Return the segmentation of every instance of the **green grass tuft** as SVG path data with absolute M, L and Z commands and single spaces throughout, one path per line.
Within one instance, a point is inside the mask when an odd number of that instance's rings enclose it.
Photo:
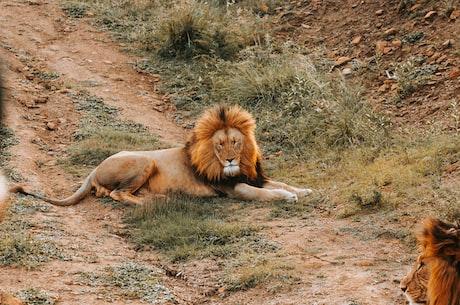
M 241 240 L 254 238 L 257 228 L 249 225 L 239 224 L 229 224 L 224 221 L 225 215 L 222 210 L 213 199 L 204 199 L 194 198 L 184 195 L 174 195 L 167 203 L 162 200 L 155 200 L 128 213 L 126 220 L 133 230 L 131 234 L 131 240 L 140 247 L 149 246 L 166 253 L 173 261 L 201 257 L 231 256 L 237 253 L 237 243 Z
M 35 269 L 52 258 L 58 258 L 60 255 L 60 250 L 52 243 L 44 238 L 41 238 L 32 234 L 28 231 L 29 223 L 20 221 L 5 221 L 0 224 L 0 265 L 9 266 L 23 267 L 27 269 Z
M 139 299 L 143 302 L 160 303 L 174 303 L 176 302 L 171 291 L 161 284 L 161 277 L 157 271 L 133 261 L 129 261 L 121 265 L 106 267 L 101 273 L 95 273 L 79 272 L 75 274 L 79 276 L 77 283 L 94 287 L 101 287 L 99 295 L 107 301 L 112 302 L 120 298 Z
M 25 304 L 42 305 L 56 305 L 59 300 L 59 295 L 49 293 L 43 290 L 34 288 L 29 288 L 31 289 L 24 290 L 17 293 L 17 295 L 21 300 L 25 302 Z

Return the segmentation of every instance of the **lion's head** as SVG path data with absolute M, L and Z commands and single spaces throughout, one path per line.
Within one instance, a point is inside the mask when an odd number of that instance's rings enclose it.
M 256 126 L 255 122 L 251 114 L 237 106 L 229 107 L 222 105 L 208 110 L 200 117 L 188 138 L 186 146 L 187 151 L 189 155 L 191 164 L 196 170 L 197 174 L 212 182 L 217 182 L 234 177 L 243 177 L 249 181 L 253 181 L 258 180 L 263 173 L 260 162 L 261 156 L 259 148 L 256 141 L 254 133 Z
M 417 240 L 423 251 L 422 253 L 423 261 L 429 268 L 429 278 L 427 286 L 428 304 L 433 305 L 456 305 L 460 304 L 460 222 L 452 223 L 446 222 L 438 218 L 430 218 L 425 220 L 421 229 L 418 233 Z
M 411 305 L 422 304 L 427 304 L 427 288 L 430 272 L 427 264 L 424 257 L 420 255 L 412 268 L 406 276 L 401 280 L 400 287 Z

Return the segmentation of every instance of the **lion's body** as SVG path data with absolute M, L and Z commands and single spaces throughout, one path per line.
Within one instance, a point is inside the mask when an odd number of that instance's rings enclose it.
M 167 195 L 168 193 L 181 192 L 196 196 L 203 197 L 216 196 L 219 194 L 209 185 L 205 184 L 194 173 L 187 160 L 187 154 L 184 148 L 173 148 L 164 150 L 148 151 L 123 151 L 108 158 L 101 163 L 97 169 L 92 180 L 92 185 L 96 190 L 96 196 L 110 196 L 117 200 L 128 203 L 141 203 L 139 202 L 129 202 L 137 198 L 132 198 L 130 194 L 135 195 L 139 198 L 144 198 L 150 195 Z M 116 193 L 110 194 L 113 190 L 117 190 Z
M 419 256 L 416 262 L 412 268 L 406 276 L 401 280 L 400 287 L 403 291 L 410 305 L 427 304 L 427 287 L 429 276 L 429 272 L 428 265 L 423 261 L 423 257 Z
M 266 201 L 279 200 L 294 201 L 311 193 L 310 189 L 296 188 L 283 183 L 270 180 L 264 173 L 261 162 L 262 158 L 254 134 L 255 124 L 252 115 L 236 106 L 231 108 L 220 106 L 207 111 L 198 121 L 191 133 L 185 147 L 151 151 L 123 151 L 109 157 L 94 169 L 79 189 L 71 196 L 62 200 L 53 199 L 26 192 L 19 186 L 11 190 L 30 195 L 56 205 L 71 205 L 80 201 L 94 189 L 96 196 L 109 196 L 114 199 L 129 204 L 139 204 L 155 196 L 166 196 L 170 193 L 181 192 L 200 197 L 219 196 L 224 195 L 236 199 Z

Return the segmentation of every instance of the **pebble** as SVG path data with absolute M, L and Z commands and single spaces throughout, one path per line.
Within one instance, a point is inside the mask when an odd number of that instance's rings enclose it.
M 345 76 L 348 76 L 352 74 L 352 69 L 350 68 L 345 68 L 342 70 L 342 74 Z
M 351 42 L 352 44 L 356 45 L 360 43 L 362 39 L 362 36 L 358 36 L 354 38 Z
M 349 61 L 353 60 L 349 57 L 340 57 L 334 62 L 334 66 L 337 67 L 349 62 Z
M 453 20 L 457 19 L 460 15 L 460 10 L 456 10 L 452 11 L 452 12 L 449 17 L 452 21 Z
M 430 11 L 423 17 L 427 20 L 430 19 L 432 17 L 436 14 L 436 11 Z

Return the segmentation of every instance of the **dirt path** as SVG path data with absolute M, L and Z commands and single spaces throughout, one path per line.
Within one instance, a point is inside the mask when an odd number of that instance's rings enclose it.
M 408 259 L 403 246 L 370 216 L 357 221 L 332 219 L 315 212 L 307 219 L 268 220 L 267 210 L 256 211 L 252 218 L 265 227 L 264 233 L 283 248 L 287 260 L 294 265 L 299 275 L 298 285 L 282 293 L 274 293 L 264 288 L 233 293 L 227 298 L 207 297 L 206 293 L 219 282 L 217 262 L 205 260 L 179 266 L 186 276 L 182 279 L 167 276 L 161 268 L 161 260 L 155 252 L 135 252 L 127 241 L 116 234 L 122 229 L 120 218 L 124 211 L 112 209 L 90 198 L 78 205 L 66 208 L 51 207 L 49 212 L 35 214 L 36 230 L 51 238 L 64 250 L 68 260 L 55 260 L 34 271 L 15 268 L 0 268 L 2 288 L 10 293 L 31 288 L 43 289 L 57 295 L 57 304 L 107 304 L 107 298 L 100 296 L 105 287 L 82 282 L 78 276 L 83 272 L 100 272 L 106 267 L 114 267 L 133 260 L 151 266 L 162 279 L 162 283 L 175 298 L 177 304 L 405 304 L 398 287 L 398 282 L 407 269 Z M 77 87 L 83 87 L 92 94 L 102 97 L 106 103 L 122 108 L 121 117 L 141 123 L 171 144 L 182 143 L 187 132 L 176 125 L 168 114 L 168 105 L 154 90 L 159 77 L 137 72 L 129 65 L 137 59 L 119 51 L 120 46 L 95 28 L 86 19 L 78 20 L 67 18 L 59 8 L 57 0 L 44 1 L 0 1 L 1 59 L 6 63 L 5 76 L 9 99 L 7 122 L 21 142 L 12 148 L 13 158 L 10 164 L 26 179 L 25 184 L 31 189 L 43 189 L 46 193 L 61 197 L 81 181 L 74 181 L 55 164 L 71 142 L 80 118 L 67 94 Z M 59 73 L 59 83 L 39 80 L 40 73 Z M 127 304 L 127 299 L 114 296 L 110 304 Z M 146 304 L 137 299 L 129 300 L 129 304 Z
M 2 27 L 1 45 L 1 59 L 6 64 L 5 83 L 9 99 L 6 122 L 15 132 L 21 143 L 11 148 L 14 156 L 11 164 L 26 180 L 25 184 L 32 189 L 44 188 L 47 193 L 60 197 L 69 194 L 69 188 L 80 181 L 71 181 L 55 164 L 57 157 L 61 156 L 71 142 L 80 117 L 75 111 L 72 100 L 66 95 L 75 87 L 84 88 L 92 94 L 102 97 L 106 103 L 122 108 L 121 116 L 149 127 L 151 131 L 159 135 L 163 140 L 172 144 L 184 142 L 185 131 L 174 123 L 166 114 L 158 111 L 165 106 L 161 96 L 154 91 L 158 80 L 156 76 L 136 72 L 130 65 L 135 59 L 118 51 L 119 46 L 113 42 L 104 34 L 91 27 L 87 21 L 70 19 L 65 16 L 54 1 L 40 2 L 9 1 L 1 3 L 0 20 Z M 101 288 L 79 284 L 78 275 L 84 272 L 99 272 L 109 266 L 114 267 L 138 258 L 137 254 L 126 241 L 115 234 L 120 220 L 121 212 L 99 204 L 92 198 L 79 205 L 68 209 L 51 208 L 50 212 L 35 216 L 37 223 L 63 223 L 58 232 L 47 232 L 45 224 L 35 229 L 51 236 L 70 258 L 68 262 L 56 260 L 35 271 L 13 268 L 2 268 L 1 282 L 4 289 L 13 292 L 31 288 L 42 289 L 59 295 L 59 304 L 106 304 L 107 300 L 99 298 Z M 39 76 L 45 73 L 59 75 L 59 83 L 54 84 L 60 89 L 47 88 L 51 83 L 42 81 Z M 125 304 L 125 300 L 118 301 L 114 298 L 113 304 Z M 141 304 L 135 300 L 132 304 Z

